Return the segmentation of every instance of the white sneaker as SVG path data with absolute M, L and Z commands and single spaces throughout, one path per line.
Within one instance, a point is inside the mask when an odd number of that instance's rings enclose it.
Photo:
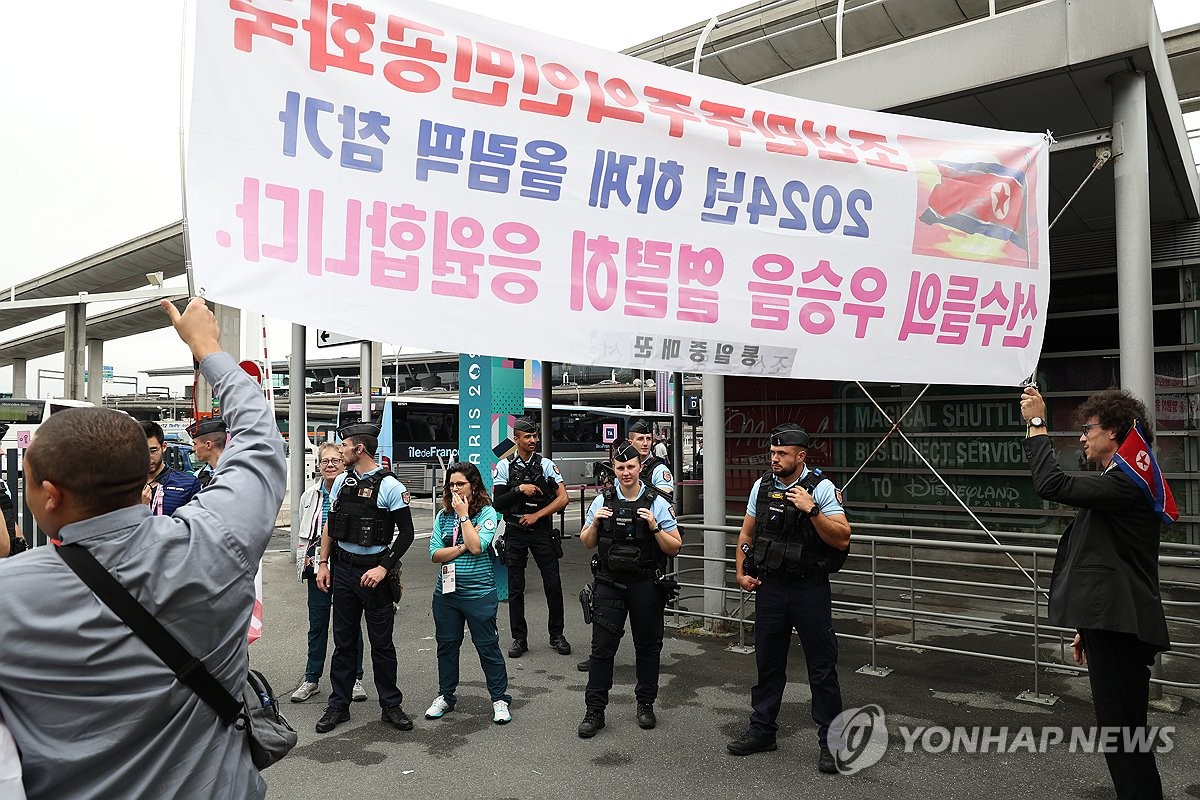
M 493 701 L 493 708 L 494 712 L 493 721 L 496 724 L 505 724 L 511 721 L 512 718 L 509 709 L 509 703 L 503 700 Z
M 367 694 L 361 679 L 357 679 L 354 683 L 352 691 L 352 701 L 363 701 L 367 700 Z
M 445 701 L 443 696 L 439 695 L 435 699 L 425 713 L 426 719 L 439 719 L 454 708 Z
M 291 695 L 291 702 L 298 703 L 304 702 L 314 695 L 319 693 L 317 682 L 303 681 Z

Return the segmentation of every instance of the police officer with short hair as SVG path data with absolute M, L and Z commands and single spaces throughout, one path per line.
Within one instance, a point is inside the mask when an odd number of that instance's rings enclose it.
M 729 752 L 741 756 L 776 749 L 777 718 L 786 682 L 786 670 L 792 630 L 797 632 L 806 657 L 812 700 L 812 719 L 818 724 L 819 771 L 834 774 L 838 769 L 826 743 L 829 725 L 843 709 L 836 669 L 838 646 L 832 622 L 830 574 L 840 569 L 846 558 L 851 532 L 838 491 L 828 477 L 804 465 L 809 436 L 799 425 L 785 424 L 772 431 L 770 442 L 771 471 L 757 480 L 752 488 L 736 551 L 736 581 L 746 591 L 756 591 L 755 643 L 758 679 L 751 696 L 753 708 L 747 733 L 727 745 Z
M 672 474 L 665 460 L 653 453 L 654 442 L 652 426 L 647 419 L 639 418 L 632 421 L 627 429 L 628 439 L 621 443 L 614 444 L 613 452 L 624 443 L 632 444 L 638 452 L 641 465 L 639 480 L 652 493 L 657 495 L 673 506 L 674 500 L 674 486 Z M 590 657 L 576 664 L 578 671 L 588 672 L 592 666 Z M 614 458 L 609 463 L 615 463 Z
M 400 595 L 399 577 L 400 559 L 415 539 L 408 491 L 393 474 L 376 465 L 374 458 L 381 426 L 368 423 L 355 423 L 339 428 L 340 454 L 347 470 L 336 478 L 329 492 L 335 498 L 323 532 L 316 580 L 318 588 L 328 592 L 333 587 L 333 618 L 334 652 L 330 666 L 331 690 L 328 707 L 314 729 L 324 734 L 349 719 L 349 708 L 357 672 L 357 642 L 361 619 L 365 615 L 375 683 L 384 721 L 403 731 L 411 730 L 414 724 L 401 707 L 403 696 L 397 685 L 397 659 L 393 636 L 395 605 Z
M 200 490 L 200 484 L 191 473 L 174 470 L 165 463 L 165 435 L 160 425 L 153 421 L 142 421 L 141 425 L 147 438 L 149 461 L 147 483 L 143 496 L 143 503 L 150 507 L 152 515 L 172 516 L 174 512 L 192 499 Z
M 639 478 L 643 484 L 668 502 L 673 504 L 674 481 L 668 465 L 665 459 L 653 453 L 655 447 L 653 429 L 649 420 L 641 418 L 630 423 L 627 431 L 628 439 L 639 452 L 641 463 L 641 471 Z
M 605 712 L 613 679 L 613 663 L 628 616 L 635 646 L 637 721 L 642 729 L 653 729 L 657 722 L 653 706 L 657 697 L 660 660 L 664 629 L 663 614 L 669 588 L 665 573 L 668 558 L 677 554 L 682 544 L 672 506 L 641 482 L 641 454 L 627 441 L 615 450 L 612 465 L 618 483 L 593 500 L 579 538 L 587 549 L 600 548 L 592 562 L 595 581 L 589 604 L 585 588 L 585 613 L 590 613 L 593 627 L 589 675 L 585 696 L 586 714 L 577 731 L 580 738 L 590 738 L 605 726 Z
M 221 416 L 211 416 L 197 421 L 186 428 L 193 441 L 194 455 L 205 465 L 194 474 L 203 489 L 212 481 L 219 460 L 225 448 L 228 438 L 228 426 Z
M 559 534 L 553 529 L 553 515 L 566 506 L 569 500 L 561 474 L 554 462 L 536 452 L 539 441 L 539 426 L 533 420 L 521 418 L 514 423 L 515 453 L 497 464 L 493 490 L 493 507 L 505 516 L 504 544 L 509 575 L 509 620 L 513 642 L 508 652 L 509 658 L 518 658 L 528 650 L 528 630 L 524 612 L 525 570 L 531 552 L 541 575 L 548 608 L 548 633 L 551 647 L 562 655 L 571 654 L 571 647 L 564 634 L 565 620 L 559 561 L 563 554 Z

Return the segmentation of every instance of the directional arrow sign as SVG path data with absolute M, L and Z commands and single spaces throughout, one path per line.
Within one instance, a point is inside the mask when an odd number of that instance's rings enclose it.
M 359 339 L 336 333 L 332 331 L 317 329 L 317 347 L 321 348 L 339 346 L 360 343 L 366 340 Z

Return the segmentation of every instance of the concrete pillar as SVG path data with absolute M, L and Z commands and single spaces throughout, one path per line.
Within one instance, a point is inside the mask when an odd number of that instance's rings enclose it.
M 704 434 L 704 524 L 710 526 L 726 525 L 725 493 L 725 388 L 723 375 L 705 374 L 702 378 L 704 413 L 702 430 Z M 726 533 L 718 531 L 704 531 L 704 554 L 706 558 L 726 558 Z M 705 561 L 704 566 L 704 582 L 705 586 L 720 587 L 725 585 L 725 563 L 717 561 Z M 706 590 L 704 594 L 704 613 L 709 614 L 724 614 L 725 598 L 723 591 Z
M 241 348 L 241 313 L 238 309 L 214 303 L 213 308 L 220 331 L 220 343 L 223 350 L 231 355 L 235 360 L 242 361 Z M 211 413 L 213 396 L 211 387 L 201 374 L 198 379 L 196 386 L 196 408 L 198 413 L 203 414 Z
M 12 384 L 12 391 L 13 397 L 18 398 L 28 397 L 27 378 L 28 374 L 27 363 L 27 359 L 23 358 L 14 358 L 12 366 L 13 371 Z
M 99 406 L 103 404 L 103 340 L 97 339 L 87 339 L 87 370 L 88 374 L 86 399 L 94 405 Z
M 86 320 L 86 304 L 78 303 L 65 307 L 64 368 L 63 397 L 79 400 L 84 399 L 84 379 Z
M 1148 149 L 1148 117 L 1144 73 L 1130 72 L 1112 77 L 1114 140 L 1119 135 L 1119 154 L 1114 161 L 1114 184 L 1116 227 L 1120 369 L 1122 387 L 1141 399 L 1146 405 L 1149 422 L 1153 427 L 1156 417 L 1151 267 Z M 1161 684 L 1150 684 L 1150 699 L 1160 699 L 1162 694 Z M 1161 677 L 1161 656 L 1152 665 L 1152 677 Z
M 292 339 L 291 354 L 289 360 L 289 429 L 290 455 L 289 469 L 292 552 L 297 548 L 300 523 L 301 497 L 306 487 L 305 462 L 307 429 L 305 383 L 306 363 L 306 330 L 304 326 L 293 324 L 291 328 Z
M 1121 152 L 1114 162 L 1114 181 L 1116 228 L 1120 363 L 1121 382 L 1123 387 L 1145 402 L 1151 424 L 1155 418 L 1155 394 L 1151 268 L 1147 101 L 1144 73 L 1130 72 L 1112 77 L 1114 133 L 1119 131 Z

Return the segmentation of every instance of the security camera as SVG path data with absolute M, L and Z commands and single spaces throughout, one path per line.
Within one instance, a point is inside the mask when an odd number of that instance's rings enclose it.
M 149 284 L 154 287 L 161 288 L 163 284 L 163 271 L 157 271 L 159 272 L 146 273 L 145 276 Z

